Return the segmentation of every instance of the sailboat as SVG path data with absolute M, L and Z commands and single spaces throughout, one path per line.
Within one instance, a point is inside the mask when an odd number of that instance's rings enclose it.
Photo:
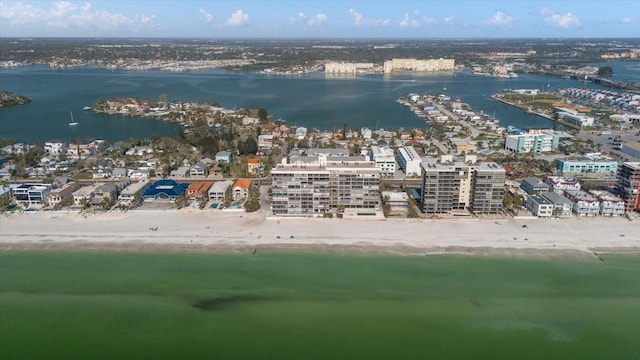
M 70 112 L 71 118 L 71 122 L 68 123 L 69 126 L 76 126 L 80 123 L 74 121 L 72 112 Z

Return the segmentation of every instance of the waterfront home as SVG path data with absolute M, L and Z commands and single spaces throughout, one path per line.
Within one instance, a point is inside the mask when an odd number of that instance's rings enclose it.
M 73 201 L 75 205 L 79 205 L 88 204 L 92 201 L 95 195 L 97 188 L 104 183 L 96 183 L 94 184 L 88 185 L 80 188 L 73 192 Z
M 233 160 L 233 156 L 231 152 L 227 151 L 221 151 L 217 153 L 216 152 L 215 158 L 216 162 L 221 163 L 221 162 L 225 162 L 231 164 Z
M 67 146 L 67 142 L 62 140 L 53 139 L 45 141 L 44 146 L 44 152 L 52 156 L 57 156 L 61 154 L 66 152 Z
M 17 203 L 22 205 L 26 207 L 33 205 L 43 205 L 46 203 L 48 196 L 52 189 L 51 184 L 31 183 L 25 183 L 12 188 L 12 192 L 13 196 Z
M 220 181 L 213 184 L 210 188 L 208 192 L 209 200 L 220 203 L 225 201 L 225 197 L 226 198 L 231 196 L 231 188 L 234 182 L 235 181 L 229 180 Z
M 572 209 L 573 203 L 568 199 L 560 194 L 553 192 L 544 192 L 539 195 L 552 203 L 554 207 L 553 212 L 554 216 L 559 217 L 570 217 L 572 214 Z
M 16 167 L 15 164 L 7 164 L 1 168 L 0 169 L 0 180 L 7 180 L 11 178 L 12 174 Z
M 607 191 L 593 190 L 589 192 L 596 197 L 600 202 L 600 215 L 605 216 L 622 216 L 625 212 L 625 204 L 624 200 L 617 196 Z
M 232 187 L 232 191 L 233 199 L 237 201 L 245 199 L 248 197 L 253 184 L 253 180 L 244 178 L 246 179 L 240 179 L 236 180 Z
M 73 197 L 73 193 L 78 189 L 79 185 L 75 182 L 69 182 L 56 189 L 52 189 L 48 197 L 48 204 L 51 206 L 56 206 L 68 199 L 72 201 Z
M 198 200 L 204 197 L 208 197 L 208 192 L 214 182 L 210 181 L 196 181 L 198 182 L 193 182 L 188 185 L 186 192 L 186 197 L 193 200 Z
M 553 216 L 554 206 L 550 201 L 540 196 L 532 195 L 527 198 L 527 200 L 525 204 L 527 209 L 532 212 L 533 215 L 537 217 L 549 218 Z
M 142 181 L 136 182 L 130 184 L 121 191 L 118 197 L 118 202 L 123 205 L 127 206 L 132 205 L 135 199 L 142 199 L 142 194 L 150 187 L 150 183 L 147 179 Z
M 13 143 L 15 144 L 8 145 L 1 148 L 0 147 L 0 152 L 7 154 L 12 154 L 17 155 L 26 153 L 35 147 L 34 145 L 30 145 L 22 143 Z
M 295 132 L 296 139 L 301 140 L 307 137 L 307 133 L 308 131 L 306 127 L 298 127 Z
M 185 196 L 186 190 L 189 184 L 184 183 L 180 184 L 173 180 L 163 179 L 152 184 L 143 194 L 143 200 L 146 202 L 175 202 L 178 197 Z
M 544 192 L 548 192 L 551 187 L 541 179 L 536 177 L 528 177 L 523 179 L 520 186 L 523 190 L 529 194 L 536 193 Z
M 149 146 L 134 146 L 126 151 L 124 155 L 135 156 L 142 156 L 150 154 L 153 154 L 154 152 L 153 148 Z
M 372 130 L 368 128 L 364 127 L 360 129 L 360 131 L 363 138 L 366 139 L 371 139 L 372 135 Z
M 111 182 L 107 183 L 97 183 L 94 192 L 94 198 L 89 202 L 93 205 L 100 205 L 104 199 L 112 200 L 116 199 L 118 194 L 117 192 L 117 188 L 115 184 Z M 104 209 L 107 210 L 109 209 Z
M 568 199 L 572 201 L 573 205 L 573 211 L 576 215 L 581 216 L 597 216 L 600 212 L 600 203 L 596 197 L 585 191 L 581 190 L 566 190 L 563 195 Z

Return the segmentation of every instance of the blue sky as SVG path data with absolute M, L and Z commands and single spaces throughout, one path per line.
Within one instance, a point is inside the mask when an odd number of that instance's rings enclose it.
M 139 37 L 270 38 L 466 38 L 534 37 L 640 37 L 640 1 L 632 0 L 591 1 L 587 0 L 526 1 L 522 0 L 476 1 L 451 0 L 447 1 L 326 0 L 322 1 L 304 0 L 271 1 L 267 0 L 241 1 L 173 1 L 165 0 L 103 1 L 0 1 L 0 37 Z

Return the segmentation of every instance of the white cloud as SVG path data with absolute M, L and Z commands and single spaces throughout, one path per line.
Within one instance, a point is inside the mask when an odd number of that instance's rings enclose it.
M 199 9 L 200 15 L 201 13 L 203 17 L 206 22 L 211 22 L 213 19 L 213 15 L 209 13 L 205 10 L 201 8 Z
M 249 15 L 248 14 L 243 12 L 243 10 L 237 10 L 236 12 L 232 14 L 230 18 L 228 19 L 227 20 L 225 24 L 229 26 L 243 26 L 247 24 L 249 19 Z
M 324 14 L 318 13 L 315 17 L 308 20 L 307 25 L 309 26 L 320 25 L 327 21 L 328 19 L 328 17 Z
M 556 12 L 548 8 L 541 8 L 539 11 L 539 15 L 546 16 L 550 16 L 556 14 Z
M 428 25 L 436 24 L 436 19 L 428 17 L 429 16 L 423 16 L 422 18 L 424 23 Z
M 298 13 L 298 17 L 301 21 L 302 20 L 306 19 L 306 15 L 302 12 L 300 12 Z
M 411 27 L 412 28 L 416 28 L 420 26 L 420 22 L 419 21 L 415 19 L 410 17 L 408 13 L 405 13 L 405 15 L 403 19 L 400 23 L 400 27 L 403 28 Z
M 580 20 L 570 12 L 564 15 L 559 14 L 555 14 L 548 16 L 544 20 L 546 24 L 557 27 L 566 28 L 575 27 L 580 25 Z
M 455 23 L 455 18 L 453 17 L 445 17 L 443 20 L 445 24 L 450 25 L 454 25 Z
M 363 14 L 359 13 L 352 9 L 349 9 L 349 13 L 352 18 L 353 18 L 354 24 L 355 26 L 359 26 L 362 25 Z
M 505 13 L 501 11 L 497 11 L 494 15 L 494 16 L 487 20 L 481 22 L 481 24 L 486 25 L 495 25 L 505 27 L 510 27 L 515 22 L 515 18 L 511 16 L 509 16 Z
M 626 17 L 621 19 L 621 22 L 625 24 L 633 24 L 637 22 L 634 18 L 628 17 Z
M 132 17 L 117 13 L 92 9 L 92 4 L 88 2 L 79 7 L 68 1 L 56 1 L 51 8 L 38 7 L 20 2 L 9 4 L 0 1 L 0 20 L 12 29 L 17 34 L 27 28 L 45 28 L 42 30 L 71 29 L 85 33 L 91 30 L 115 30 L 137 32 L 143 29 L 155 27 L 155 17 L 151 15 L 139 15 Z

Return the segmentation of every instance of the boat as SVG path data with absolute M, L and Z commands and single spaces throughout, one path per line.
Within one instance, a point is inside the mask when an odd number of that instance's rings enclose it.
M 72 112 L 70 112 L 71 118 L 71 122 L 68 123 L 69 126 L 76 126 L 80 123 L 74 121 Z
M 85 106 L 84 108 L 83 106 L 83 111 L 87 111 L 91 110 L 91 107 L 87 106 Z

